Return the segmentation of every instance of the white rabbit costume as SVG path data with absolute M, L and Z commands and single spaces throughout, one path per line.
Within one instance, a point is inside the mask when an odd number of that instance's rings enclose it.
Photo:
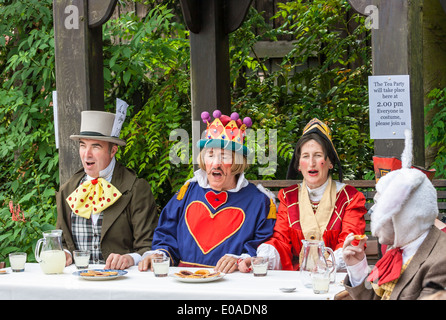
M 392 171 L 380 179 L 376 186 L 375 204 L 371 209 L 371 230 L 373 235 L 377 237 L 380 243 L 388 246 L 386 253 L 377 263 L 367 278 L 368 271 L 366 259 L 353 266 L 347 266 L 348 274 L 345 281 L 346 288 L 353 299 L 416 299 L 436 292 L 427 284 L 434 283 L 443 289 L 446 285 L 446 235 L 433 225 L 438 215 L 437 193 L 431 182 L 424 173 L 417 169 L 411 168 L 412 150 L 411 132 L 406 130 L 406 145 L 402 157 L 402 169 Z

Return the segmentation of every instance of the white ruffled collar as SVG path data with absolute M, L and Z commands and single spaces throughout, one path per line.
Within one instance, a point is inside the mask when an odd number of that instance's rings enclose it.
M 307 184 L 307 189 L 309 194 L 310 200 L 314 202 L 320 202 L 327 186 L 328 184 L 329 179 L 327 179 L 325 183 L 319 187 L 318 187 L 314 189 L 310 189 Z M 338 193 L 345 184 L 343 183 L 339 183 L 341 182 L 336 181 L 336 189 Z
M 194 172 L 194 177 L 188 180 L 188 182 L 196 182 L 198 183 L 200 187 L 207 189 L 207 188 L 211 188 L 212 189 L 207 178 L 207 175 L 205 171 L 201 169 L 198 170 Z M 248 180 L 244 177 L 244 173 L 241 173 L 239 176 L 236 187 L 232 189 L 225 191 L 232 192 L 237 192 L 241 189 L 245 187 L 249 184 Z

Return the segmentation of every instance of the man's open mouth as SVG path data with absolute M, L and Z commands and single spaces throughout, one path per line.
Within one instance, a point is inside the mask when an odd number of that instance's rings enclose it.
M 221 170 L 217 169 L 213 170 L 210 171 L 212 172 L 210 172 L 212 176 L 216 177 L 220 177 L 224 176 L 224 174 Z

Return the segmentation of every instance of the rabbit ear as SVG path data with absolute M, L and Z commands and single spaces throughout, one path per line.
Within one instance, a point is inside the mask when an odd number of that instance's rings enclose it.
M 402 153 L 401 158 L 402 164 L 402 168 L 410 168 L 412 164 L 413 150 L 412 134 L 411 130 L 407 129 L 404 131 L 405 137 L 405 147 Z

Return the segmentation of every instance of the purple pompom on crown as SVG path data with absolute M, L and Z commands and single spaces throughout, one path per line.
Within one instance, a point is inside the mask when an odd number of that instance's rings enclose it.
M 220 118 L 222 114 L 220 110 L 215 110 L 213 113 L 213 117 L 216 118 Z
M 243 122 L 249 129 L 252 125 L 252 119 L 250 117 L 245 117 L 243 120 Z
M 229 119 L 229 118 L 232 120 L 237 122 L 239 127 L 241 124 L 241 118 L 239 121 L 239 115 L 237 112 L 233 112 L 230 117 L 224 116 L 224 118 Z M 202 122 L 207 123 L 211 122 L 211 117 L 209 113 L 210 112 L 205 111 L 201 113 Z M 242 123 L 246 125 L 247 128 L 250 128 L 252 125 L 252 119 L 249 117 L 245 117 Z M 218 110 L 213 111 L 213 114 L 212 114 L 215 119 L 223 117 L 221 111 L 217 109 Z
M 205 111 L 201 113 L 201 117 L 203 122 L 206 123 L 210 121 L 211 119 L 209 112 Z
M 231 119 L 232 120 L 237 121 L 239 118 L 239 114 L 237 112 L 233 112 L 230 117 Z

